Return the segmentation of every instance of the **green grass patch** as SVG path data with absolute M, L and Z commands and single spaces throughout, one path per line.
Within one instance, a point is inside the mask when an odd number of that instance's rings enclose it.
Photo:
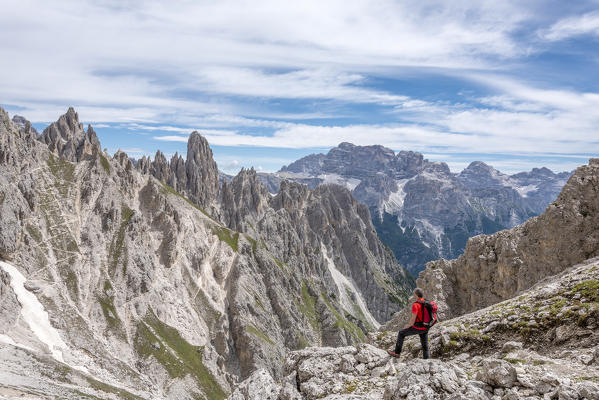
M 299 342 L 299 349 L 303 349 L 311 346 L 311 345 L 308 341 L 303 335 L 299 334 L 298 340 Z
M 579 293 L 583 297 L 590 301 L 599 302 L 599 280 L 587 280 L 576 285 L 571 291 L 575 293 Z
M 375 329 L 372 325 L 368 320 L 363 312 L 363 311 L 359 305 L 355 303 L 352 304 L 354 318 L 355 317 L 362 322 L 368 331 L 372 331 Z
M 75 390 L 72 390 L 72 394 L 76 395 L 77 396 L 76 398 L 80 400 L 81 399 L 101 400 L 105 400 L 96 396 L 85 393 L 79 390 Z
M 270 339 L 267 335 L 253 325 L 248 325 L 247 327 L 247 331 L 253 335 L 263 340 L 272 345 L 275 345 L 275 342 Z
M 408 294 L 402 291 L 400 291 L 394 292 L 389 289 L 385 289 L 385 286 L 384 288 L 388 295 L 388 297 L 391 302 L 399 304 L 403 306 L 407 304 L 409 296 Z
M 481 338 L 481 334 L 479 330 L 473 328 L 466 331 L 459 331 L 450 333 L 450 339 L 457 340 L 469 340 Z
M 199 289 L 195 301 L 211 331 L 215 330 L 219 322 L 223 315 L 217 310 L 212 306 L 208 298 L 202 289 Z
M 47 161 L 48 166 L 50 171 L 55 178 L 55 182 L 54 185 L 62 196 L 66 196 L 74 179 L 74 175 L 75 165 L 71 163 L 66 161 L 59 157 L 55 157 L 52 153 L 49 153 L 49 157 Z
M 110 175 L 110 165 L 106 157 L 102 154 L 100 154 L 100 161 L 101 165 L 108 175 L 109 173 Z
M 116 272 L 116 268 L 124 252 L 126 257 L 123 257 L 123 273 L 126 273 L 127 266 L 126 247 L 124 242 L 126 229 L 134 214 L 133 210 L 123 204 L 121 210 L 121 223 L 117 232 L 110 245 L 109 254 L 113 257 L 110 264 L 112 277 Z
M 143 400 L 143 398 L 139 396 L 133 394 L 123 389 L 118 388 L 102 382 L 95 379 L 91 377 L 86 376 L 85 378 L 90 386 L 95 389 L 103 392 L 117 395 L 119 398 L 127 400 Z
M 26 224 L 26 229 L 29 234 L 36 242 L 40 243 L 43 239 L 42 234 L 36 226 L 30 224 Z
M 105 280 L 103 288 L 104 292 L 102 295 L 98 296 L 98 301 L 102 309 L 103 314 L 107 323 L 107 327 L 112 330 L 121 334 L 122 337 L 124 337 L 124 333 L 121 328 L 122 324 L 114 305 L 114 296 L 108 296 L 106 293 L 112 290 L 112 284 L 107 280 Z
M 599 377 L 595 376 L 590 377 L 588 376 L 579 376 L 581 377 L 576 377 L 572 379 L 577 382 L 588 381 L 599 383 Z
M 276 257 L 273 256 L 273 259 L 276 264 L 280 269 L 285 270 L 286 264 L 287 263 L 285 263 Z
M 55 157 L 53 153 L 49 153 L 49 157 L 47 161 L 47 164 L 51 172 L 56 178 L 61 179 L 68 181 L 72 181 L 74 176 L 74 164 L 71 163 L 59 157 Z
M 239 232 L 234 232 L 229 229 L 224 227 L 213 225 L 212 230 L 213 234 L 217 236 L 220 240 L 226 243 L 230 246 L 233 251 L 238 252 L 238 246 Z
M 354 323 L 345 318 L 340 312 L 335 309 L 335 308 L 329 300 L 324 292 L 321 295 L 325 303 L 331 312 L 333 313 L 337 320 L 333 327 L 342 329 L 349 333 L 357 342 L 364 342 L 366 339 L 364 332 Z
M 264 312 L 266 312 L 266 310 L 262 302 L 259 297 L 255 295 L 254 297 L 256 305 Z
M 346 385 L 344 389 L 344 393 L 349 394 L 353 393 L 357 388 L 357 380 L 353 380 L 346 383 Z
M 177 196 L 183 199 L 189 204 L 196 209 L 200 211 L 209 218 L 213 219 L 205 210 L 189 199 L 177 191 L 172 187 L 164 182 L 160 181 L 163 187 L 162 191 L 165 195 L 169 193 Z
M 141 356 L 145 358 L 152 356 L 163 366 L 171 378 L 182 378 L 188 375 L 193 376 L 204 392 L 208 400 L 220 400 L 225 399 L 226 395 L 213 376 L 203 363 L 202 358 L 203 348 L 191 345 L 181 337 L 178 331 L 162 322 L 150 311 L 143 322 L 138 323 L 134 344 L 136 352 Z M 154 343 L 160 343 L 159 348 L 154 347 Z
M 530 335 L 532 331 L 530 327 L 522 327 L 519 332 L 522 337 L 526 338 Z
M 316 309 L 316 302 L 317 298 L 311 295 L 306 280 L 302 280 L 301 298 L 301 302 L 295 302 L 301 312 L 306 316 L 310 324 L 315 331 L 320 331 L 320 324 L 318 316 Z
M 98 296 L 98 300 L 100 304 L 105 318 L 109 327 L 114 329 L 120 327 L 120 321 L 115 307 L 112 299 L 104 296 Z
M 263 312 L 267 312 L 266 311 L 265 307 L 260 298 L 260 297 L 256 291 L 251 288 L 246 286 L 247 287 L 244 287 L 247 292 L 253 296 L 256 306 L 260 308 Z
M 79 293 L 78 280 L 77 276 L 73 270 L 68 265 L 74 265 L 74 257 L 70 257 L 70 262 L 66 263 L 67 267 L 63 265 L 59 270 L 59 274 L 65 283 L 67 288 L 73 299 L 78 299 Z
M 362 309 L 357 303 L 352 301 L 352 309 L 353 313 L 352 313 L 355 318 L 361 321 L 368 331 L 372 331 L 375 329 L 372 325 L 368 320 Z M 356 296 L 355 295 L 350 289 L 346 287 L 345 289 L 349 299 L 353 299 L 352 295 Z
M 567 299 L 562 298 L 562 299 L 556 301 L 552 304 L 551 305 L 549 311 L 551 316 L 554 317 L 558 314 L 567 303 Z
M 518 322 L 515 326 L 515 327 L 519 328 L 523 328 L 528 326 L 528 322 L 523 320 L 519 321 Z
M 79 253 L 80 251 L 78 246 L 75 240 L 70 240 L 67 244 L 66 249 L 67 251 Z
M 451 352 L 459 347 L 459 343 L 455 340 L 451 340 L 446 344 L 445 344 L 441 347 L 441 351 L 443 354 L 447 354 Z
M 254 254 L 257 249 L 258 242 L 253 238 L 250 236 L 246 234 L 244 234 L 244 236 L 249 243 L 250 243 L 252 247 L 252 251 Z

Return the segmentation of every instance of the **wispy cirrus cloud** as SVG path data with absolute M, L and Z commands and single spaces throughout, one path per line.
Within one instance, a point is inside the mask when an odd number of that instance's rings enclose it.
M 583 15 L 570 16 L 559 20 L 550 27 L 539 31 L 539 36 L 545 40 L 552 41 L 558 41 L 582 35 L 586 35 L 599 36 L 599 11 L 584 13 Z
M 272 149 L 301 149 L 326 148 L 344 141 L 366 144 L 380 143 L 396 149 L 499 154 L 569 152 L 573 154 L 599 152 L 597 142 L 599 79 L 589 76 L 577 76 L 580 61 L 574 53 L 561 58 L 560 40 L 597 37 L 598 17 L 595 3 L 583 1 L 574 6 L 551 0 L 547 2 L 440 0 L 423 2 L 414 0 L 277 2 L 273 0 L 174 1 L 170 2 L 133 0 L 127 2 L 3 0 L 0 16 L 0 60 L 11 60 L 0 64 L 0 103 L 38 123 L 54 121 L 69 105 L 75 105 L 83 121 L 95 123 L 102 140 L 109 148 L 154 149 L 159 146 L 169 152 L 182 151 L 187 133 L 198 129 L 225 153 L 244 147 L 259 149 L 251 157 L 277 159 Z M 244 165 L 251 158 L 222 153 Z M 543 56 L 553 62 L 541 66 Z
M 380 124 L 332 125 L 321 125 L 290 123 L 277 127 L 272 134 L 245 135 L 242 130 L 215 134 L 200 130 L 212 144 L 222 146 L 247 146 L 281 148 L 330 148 L 343 141 L 349 141 L 358 145 L 381 144 L 397 150 L 408 149 L 420 151 L 425 153 L 443 151 L 447 153 L 487 154 L 553 156 L 556 160 L 567 157 L 564 153 L 570 153 L 570 158 L 583 159 L 599 149 L 599 95 L 592 93 L 582 93 L 565 90 L 550 90 L 536 88 L 511 79 L 499 76 L 489 77 L 474 77 L 488 86 L 497 88 L 497 96 L 476 98 L 468 104 L 440 102 L 419 102 L 410 107 L 395 110 L 400 114 L 408 111 L 407 122 Z M 154 136 L 158 141 L 184 141 L 180 136 Z M 572 161 L 554 161 L 554 168 L 572 165 Z M 417 110 L 415 117 L 412 110 Z
M 138 1 L 119 3 L 82 1 L 28 2 L 5 0 L 0 18 L 0 31 L 6 40 L 0 51 L 3 59 L 12 61 L 0 65 L 1 103 L 24 106 L 37 119 L 49 121 L 67 104 L 85 108 L 90 121 L 110 121 L 136 120 L 160 122 L 175 114 L 220 113 L 243 114 L 248 108 L 229 98 L 205 102 L 216 94 L 253 97 L 334 99 L 346 102 L 371 102 L 385 104 L 406 101 L 409 96 L 362 86 L 368 74 L 381 68 L 408 66 L 444 68 L 469 68 L 490 66 L 487 57 L 510 57 L 523 51 L 509 33 L 526 18 L 527 13 L 511 2 L 475 4 L 436 1 L 432 3 L 383 1 L 329 2 L 307 1 L 300 4 L 266 1 L 178 2 Z M 43 67 L 31 59 L 43 60 Z

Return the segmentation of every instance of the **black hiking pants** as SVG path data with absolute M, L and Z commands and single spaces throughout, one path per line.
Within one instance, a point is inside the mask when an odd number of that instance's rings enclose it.
M 415 335 L 419 335 L 422 348 L 423 352 L 423 359 L 429 359 L 428 334 L 428 330 L 420 330 L 413 327 L 410 327 L 399 331 L 395 348 L 394 353 L 400 354 L 402 350 L 404 339 L 405 337 Z

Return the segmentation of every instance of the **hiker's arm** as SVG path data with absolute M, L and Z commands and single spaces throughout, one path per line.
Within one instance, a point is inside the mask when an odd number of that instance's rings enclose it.
M 413 326 L 416 320 L 417 314 L 412 312 L 410 322 L 407 324 L 405 328 L 409 328 L 409 327 Z

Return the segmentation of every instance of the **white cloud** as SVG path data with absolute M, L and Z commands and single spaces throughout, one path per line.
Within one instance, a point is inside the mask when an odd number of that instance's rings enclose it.
M 297 124 L 287 128 L 278 130 L 271 136 L 262 135 L 254 136 L 241 134 L 219 135 L 205 134 L 211 145 L 232 146 L 248 146 L 282 148 L 332 148 L 345 140 L 358 145 L 380 144 L 398 150 L 434 151 L 440 148 L 447 152 L 456 152 L 509 154 L 526 152 L 535 153 L 557 153 L 561 152 L 588 153 L 593 147 L 588 144 L 588 137 L 575 134 L 564 139 L 560 126 L 550 129 L 551 121 L 540 118 L 536 121 L 526 122 L 532 116 L 523 116 L 519 119 L 513 114 L 480 110 L 448 115 L 444 121 L 438 121 L 456 130 L 463 128 L 478 133 L 456 133 L 438 128 L 412 125 L 361 125 L 339 126 L 320 126 Z M 157 136 L 156 140 L 185 142 L 186 138 L 179 136 Z M 546 131 L 537 128 L 544 124 L 548 126 Z M 598 145 L 593 148 L 599 150 Z
M 577 16 L 568 17 L 560 20 L 554 24 L 549 29 L 538 32 L 540 37 L 548 41 L 558 41 L 582 35 L 588 35 L 599 36 L 599 11 L 596 11 Z
M 330 68 L 305 69 L 280 73 L 268 73 L 250 68 L 211 67 L 198 70 L 195 74 L 195 82 L 207 92 L 248 96 L 299 99 L 333 99 L 350 102 L 361 103 L 396 104 L 409 101 L 409 97 L 390 94 L 383 91 L 378 91 L 357 86 L 366 79 L 360 75 L 340 72 Z
M 217 129 L 211 129 L 188 127 L 175 126 L 163 125 L 148 125 L 135 123 L 131 123 L 126 126 L 129 130 L 137 132 L 142 131 L 151 131 L 170 132 L 182 134 L 187 135 L 194 131 L 198 131 L 204 135 L 210 134 L 211 135 L 220 135 L 233 134 L 237 132 L 233 130 Z
M 531 14 L 515 2 L 427 2 L 383 0 L 375 3 L 364 0 L 348 2 L 339 0 L 290 2 L 266 1 L 173 2 L 135 1 L 120 3 L 63 0 L 55 2 L 4 0 L 0 17 L 0 35 L 5 39 L 0 49 L 0 58 L 11 62 L 0 63 L 0 103 L 24 107 L 23 113 L 35 121 L 51 121 L 69 105 L 76 105 L 91 122 L 140 121 L 161 123 L 170 118 L 214 114 L 248 115 L 248 107 L 226 98 L 208 101 L 210 93 L 240 96 L 288 98 L 314 98 L 386 104 L 409 101 L 407 97 L 366 88 L 362 84 L 365 76 L 382 68 L 405 66 L 457 68 L 489 67 L 489 57 L 512 57 L 524 51 L 509 35 Z M 177 93 L 198 93 L 184 99 Z
M 188 137 L 186 136 L 154 136 L 156 137 L 152 137 L 156 140 L 163 141 L 167 141 L 180 142 L 187 143 L 188 141 Z
M 378 143 L 397 149 L 411 149 L 423 151 L 581 153 L 597 153 L 599 94 L 557 89 L 541 89 L 502 77 L 499 73 L 536 50 L 533 44 L 514 35 L 531 26 L 537 17 L 533 2 L 510 1 L 375 1 L 310 0 L 298 2 L 260 1 L 132 1 L 124 2 L 3 0 L 0 15 L 0 59 L 10 61 L 0 63 L 0 104 L 10 105 L 33 122 L 50 122 L 74 104 L 84 122 L 117 123 L 160 141 L 186 142 L 188 133 L 196 129 L 208 137 L 211 144 L 295 148 L 332 147 L 345 140 L 364 145 Z M 372 77 L 391 77 L 425 70 L 475 81 L 494 91 L 473 105 L 450 103 L 404 95 L 401 88 L 375 88 Z M 341 117 L 335 104 L 358 103 L 382 106 L 403 123 L 337 125 L 329 122 L 310 126 L 301 120 Z M 540 34 L 549 42 L 588 33 L 597 35 L 599 14 L 592 13 L 560 20 Z M 280 99 L 312 105 L 292 113 L 269 107 Z M 320 102 L 335 106 L 320 109 Z
M 247 146 L 293 148 L 323 148 L 332 147 L 343 141 L 349 141 L 358 145 L 381 144 L 397 150 L 406 149 L 424 152 L 508 154 L 564 155 L 569 154 L 595 154 L 599 154 L 599 95 L 594 93 L 580 93 L 571 91 L 539 89 L 501 76 L 480 75 L 472 78 L 497 90 L 500 94 L 479 99 L 480 106 L 441 103 L 415 102 L 396 109 L 407 123 L 383 124 L 360 124 L 345 126 L 288 123 L 275 127 L 275 134 L 251 135 L 244 134 L 244 129 L 217 135 L 205 132 L 210 144 L 229 146 Z M 567 162 L 556 162 L 555 165 L 572 165 L 577 161 Z M 169 136 L 164 136 L 159 140 L 170 140 Z

